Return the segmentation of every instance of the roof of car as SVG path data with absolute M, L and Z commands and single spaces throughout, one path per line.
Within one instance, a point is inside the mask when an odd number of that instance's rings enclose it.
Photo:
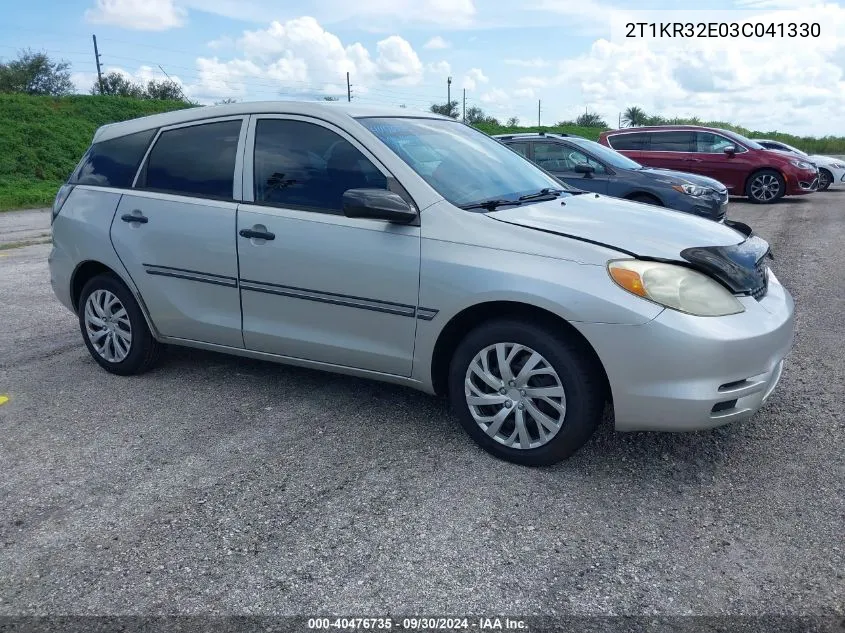
M 530 132 L 525 132 L 523 133 L 514 133 L 493 135 L 493 138 L 504 140 L 528 138 L 541 137 L 550 137 L 554 138 L 556 137 L 563 138 L 568 137 L 581 138 L 565 133 Z
M 207 106 L 192 107 L 105 125 L 99 128 L 94 136 L 94 143 L 142 131 L 208 119 L 253 114 L 288 114 L 313 116 L 335 124 L 342 124 L 352 118 L 375 117 L 391 117 L 424 118 L 454 120 L 434 113 L 394 107 L 371 106 L 336 102 L 290 101 L 260 101 Z
M 601 135 L 610 136 L 619 134 L 654 131 L 699 131 L 726 132 L 731 131 L 719 128 L 691 125 L 662 125 L 658 126 L 640 126 L 604 131 Z

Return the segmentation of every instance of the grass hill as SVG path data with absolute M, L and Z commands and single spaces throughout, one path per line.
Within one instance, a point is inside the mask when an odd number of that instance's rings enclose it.
M 37 206 L 49 206 L 57 190 L 69 175 L 89 145 L 95 130 L 104 124 L 186 107 L 184 102 L 146 100 L 108 96 L 89 96 L 77 95 L 59 98 L 31 96 L 20 94 L 0 94 L 0 210 Z
M 123 97 L 77 95 L 58 98 L 29 96 L 20 94 L 0 94 L 0 210 L 38 206 L 49 206 L 57 190 L 66 179 L 88 146 L 95 130 L 104 124 L 191 106 L 183 102 L 146 100 Z M 812 153 L 845 154 L 845 137 L 803 138 L 775 132 L 755 132 L 724 123 L 713 123 L 713 127 L 728 127 L 748 136 L 761 136 L 778 139 Z M 602 129 L 572 126 L 556 127 L 507 127 L 479 123 L 478 128 L 490 134 L 538 131 L 570 133 L 596 140 Z

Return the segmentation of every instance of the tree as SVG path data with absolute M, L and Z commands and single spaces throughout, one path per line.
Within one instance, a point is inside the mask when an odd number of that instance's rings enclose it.
M 518 127 L 519 125 L 519 118 L 515 116 L 508 118 L 507 123 L 506 122 L 507 127 Z
M 112 71 L 102 77 L 102 92 L 100 89 L 100 85 L 98 81 L 94 82 L 91 89 L 91 94 L 102 94 L 107 95 L 140 98 L 145 98 L 145 90 L 143 86 L 133 82 L 119 72 Z
M 645 125 L 648 117 L 642 109 L 636 106 L 628 107 L 623 113 L 622 118 L 623 125 L 627 127 L 635 127 Z
M 606 122 L 596 113 L 590 113 L 586 112 L 577 118 L 575 122 L 577 126 L 586 127 L 600 127 L 607 128 L 608 126 Z
M 339 98 L 335 96 L 324 96 L 322 100 L 332 102 L 339 101 Z
M 7 63 L 0 63 L 0 92 L 13 92 L 37 95 L 62 96 L 73 92 L 74 86 L 70 78 L 70 63 L 63 61 L 56 61 L 52 59 L 45 53 L 36 53 L 28 48 L 18 53 L 18 58 Z
M 432 104 L 430 108 L 430 112 L 450 117 L 456 119 L 459 117 L 460 113 L 458 109 L 458 101 L 454 100 L 446 104 Z
M 215 105 L 221 105 L 238 103 L 238 100 L 235 98 L 228 97 L 216 102 L 215 101 Z
M 149 81 L 146 88 L 146 98 L 160 100 L 187 101 L 182 90 L 180 85 L 172 80 L 168 79 L 163 81 L 158 82 L 154 80 Z
M 465 119 L 466 123 L 470 124 L 474 124 L 484 122 L 486 118 L 486 116 L 484 112 L 481 108 L 476 106 L 473 106 L 465 110 Z

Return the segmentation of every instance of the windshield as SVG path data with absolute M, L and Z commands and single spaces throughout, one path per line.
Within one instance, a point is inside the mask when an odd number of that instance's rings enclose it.
M 536 193 L 543 189 L 567 190 L 566 186 L 541 170 L 528 160 L 490 137 L 468 126 L 455 121 L 437 119 L 396 117 L 392 118 L 362 118 L 358 121 L 370 130 L 442 196 L 455 206 L 466 206 L 492 199 L 516 200 L 521 196 Z
M 737 133 L 733 132 L 729 130 L 719 130 L 719 133 L 731 139 L 739 142 L 748 148 L 753 149 L 761 150 L 766 149 L 760 144 Z
M 586 139 L 571 137 L 567 137 L 566 140 L 571 143 L 576 145 L 589 152 L 597 159 L 614 167 L 622 169 L 643 169 L 642 165 L 612 149 L 598 143 Z

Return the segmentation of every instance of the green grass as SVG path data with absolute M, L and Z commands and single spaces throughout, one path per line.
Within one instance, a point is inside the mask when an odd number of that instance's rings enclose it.
M 96 129 L 105 124 L 186 107 L 184 102 L 143 100 L 121 97 L 77 95 L 62 98 L 38 97 L 16 94 L 0 94 L 0 211 L 20 208 L 50 206 L 57 190 L 66 179 L 87 148 Z M 762 137 L 780 140 L 808 152 L 832 155 L 845 154 L 845 137 L 828 136 L 821 138 L 798 137 L 784 133 L 752 131 L 723 122 L 710 122 L 702 125 L 732 129 L 749 137 Z M 562 132 L 597 140 L 602 129 L 575 126 L 513 127 L 478 124 L 478 128 L 489 134 L 499 134 L 535 131 Z
M 16 94 L 0 94 L 0 210 L 50 205 L 60 184 L 65 181 L 89 145 L 95 130 L 104 124 L 187 107 L 183 102 L 143 100 L 120 97 L 76 95 L 62 98 L 38 97 Z

